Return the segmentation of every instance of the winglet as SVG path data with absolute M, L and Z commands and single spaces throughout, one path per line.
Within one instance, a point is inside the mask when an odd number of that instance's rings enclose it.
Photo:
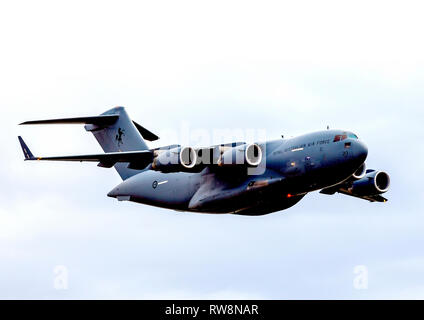
M 25 158 L 25 160 L 34 160 L 35 158 L 32 153 L 28 147 L 25 143 L 21 136 L 18 136 L 19 141 L 21 145 Z

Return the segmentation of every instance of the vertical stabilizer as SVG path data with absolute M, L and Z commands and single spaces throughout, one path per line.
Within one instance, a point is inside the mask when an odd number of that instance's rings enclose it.
M 85 129 L 93 134 L 103 149 L 105 153 L 117 152 L 140 151 L 149 150 L 144 140 L 154 141 L 160 138 L 137 123 L 131 120 L 123 107 L 115 107 L 97 116 L 52 119 L 46 120 L 36 120 L 23 122 L 21 125 L 63 124 L 85 124 Z M 129 163 L 119 162 L 114 165 L 115 168 L 123 180 L 124 180 L 140 172 L 139 169 L 132 169 L 128 168 Z M 20 136 L 19 139 L 26 160 L 34 160 L 35 158 Z M 103 166 L 110 167 L 109 164 L 100 162 L 98 166 Z M 131 165 L 134 168 L 134 164 Z
M 101 114 L 101 116 L 118 116 L 117 120 L 111 124 L 86 124 L 85 129 L 93 134 L 105 152 L 115 152 L 134 151 L 149 150 L 140 132 L 132 121 L 123 107 L 115 107 Z M 139 170 L 129 169 L 128 167 L 128 163 L 116 163 L 114 166 L 121 177 L 124 180 L 140 172 Z

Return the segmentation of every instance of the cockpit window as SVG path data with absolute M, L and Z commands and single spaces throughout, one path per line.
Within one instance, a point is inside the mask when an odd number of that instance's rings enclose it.
M 358 136 L 352 133 L 349 133 L 348 137 L 350 138 L 357 139 L 358 139 Z
M 344 140 L 348 138 L 357 139 L 358 139 L 358 136 L 353 133 L 349 133 L 343 132 L 343 134 L 338 135 L 337 134 L 334 138 L 333 142 L 336 142 Z
M 336 142 L 341 141 L 347 139 L 347 135 L 345 134 L 341 134 L 343 135 L 336 135 L 334 138 L 333 142 Z

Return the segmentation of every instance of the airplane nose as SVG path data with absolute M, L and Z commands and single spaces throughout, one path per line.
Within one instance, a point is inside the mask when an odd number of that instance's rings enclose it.
M 365 162 L 366 159 L 368 154 L 368 149 L 366 145 L 362 142 L 360 141 L 356 141 L 356 148 L 355 153 L 356 157 L 361 163 Z

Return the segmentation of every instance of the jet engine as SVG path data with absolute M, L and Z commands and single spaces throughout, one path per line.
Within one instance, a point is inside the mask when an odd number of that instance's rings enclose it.
M 366 164 L 364 163 L 353 173 L 352 178 L 355 180 L 359 180 L 366 176 Z
M 154 156 L 152 164 L 152 169 L 159 171 L 165 171 L 169 172 L 184 171 L 192 169 L 196 165 L 197 161 L 197 154 L 195 150 L 191 147 L 178 147 L 168 150 L 157 150 L 154 152 Z
M 258 144 L 252 144 L 246 145 L 240 145 L 229 149 L 224 152 L 221 156 L 218 162 L 218 166 L 223 167 L 227 167 L 245 165 L 245 166 L 254 167 L 258 166 L 261 163 L 263 154 L 261 148 Z
M 369 171 L 364 177 L 352 183 L 351 187 L 348 191 L 353 194 L 357 195 L 364 196 L 376 195 L 384 193 L 389 190 L 390 182 L 390 178 L 388 174 L 382 171 Z

